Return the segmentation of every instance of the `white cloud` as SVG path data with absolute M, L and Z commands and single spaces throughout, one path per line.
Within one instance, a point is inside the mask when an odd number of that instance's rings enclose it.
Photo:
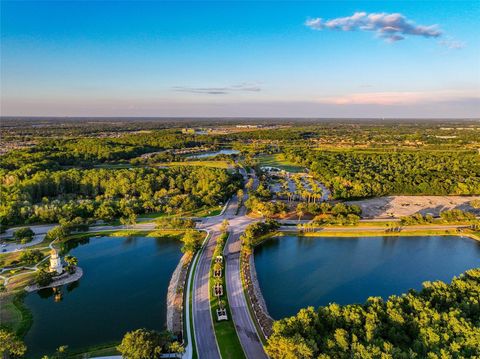
M 338 105 L 384 105 L 388 106 L 393 105 L 409 105 L 423 103 L 457 101 L 468 99 L 480 99 L 478 94 L 467 91 L 442 91 L 422 92 L 419 91 L 415 92 L 375 92 L 355 93 L 338 96 L 317 98 L 317 102 L 320 103 Z
M 388 42 L 394 42 L 402 40 L 407 36 L 419 36 L 429 38 L 437 38 L 441 36 L 442 32 L 437 25 L 423 26 L 425 25 L 418 25 L 408 19 L 403 15 L 399 13 L 377 13 L 356 12 L 352 16 L 336 18 L 326 21 L 320 18 L 308 19 L 304 24 L 311 29 L 318 30 L 329 29 L 329 30 L 352 31 L 358 30 L 363 31 L 369 31 L 373 32 L 379 37 Z
M 179 86 L 173 87 L 173 90 L 179 92 L 184 92 L 200 94 L 216 95 L 220 95 L 229 94 L 233 92 L 260 92 L 261 88 L 258 85 L 246 83 L 240 83 L 242 84 L 237 84 L 229 86 L 217 87 L 193 87 Z

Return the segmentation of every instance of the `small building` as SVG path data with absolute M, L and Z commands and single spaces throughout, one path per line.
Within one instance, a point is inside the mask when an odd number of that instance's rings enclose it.
M 59 256 L 57 251 L 54 249 L 52 249 L 50 259 L 50 265 L 49 270 L 51 273 L 56 272 L 57 274 L 61 274 L 63 271 L 63 267 L 60 256 Z

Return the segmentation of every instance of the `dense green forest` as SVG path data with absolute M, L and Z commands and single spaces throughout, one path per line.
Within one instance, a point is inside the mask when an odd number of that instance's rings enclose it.
M 188 148 L 203 145 L 215 145 L 216 139 L 206 136 L 195 136 L 181 134 L 179 130 L 166 130 L 145 133 L 127 134 L 119 137 L 103 138 L 95 138 L 87 137 L 76 139 L 54 139 L 42 140 L 35 146 L 10 152 L 0 157 L 0 173 L 8 172 L 20 176 L 27 176 L 38 170 L 48 169 L 53 170 L 67 166 L 86 167 L 101 163 L 129 160 L 145 153 L 170 149 L 177 149 Z
M 76 169 L 53 171 L 39 171 L 25 180 L 11 175 L 0 187 L 0 219 L 2 224 L 45 222 L 57 222 L 61 219 L 72 219 L 76 217 L 110 220 L 122 216 L 128 216 L 132 213 L 162 212 L 171 214 L 183 211 L 190 211 L 205 206 L 212 206 L 225 201 L 237 190 L 241 182 L 241 177 L 220 169 L 210 168 L 196 168 L 174 167 L 168 169 L 146 168 L 118 169 Z
M 351 150 L 321 151 L 298 148 L 289 148 L 286 153 L 288 159 L 309 168 L 328 187 L 332 190 L 333 197 L 342 199 L 378 196 L 396 194 L 421 195 L 464 195 L 480 193 L 480 155 L 472 151 L 401 151 L 397 152 L 379 151 L 359 151 Z
M 315 310 L 311 307 L 302 310 L 295 316 L 275 322 L 273 328 L 273 334 L 268 340 L 267 353 L 272 359 L 315 358 L 336 358 L 340 359 L 367 358 L 479 358 L 480 351 L 480 269 L 471 269 L 448 284 L 439 281 L 424 283 L 422 291 L 412 291 L 400 296 L 391 296 L 387 301 L 377 297 L 369 298 L 364 305 L 357 304 L 341 306 L 335 303 Z
M 77 119 L 5 119 L 5 125 L 1 130 L 2 139 L 12 148 L 0 156 L 1 199 L 0 212 L 1 224 L 13 224 L 58 221 L 62 212 L 68 217 L 97 218 L 107 219 L 152 211 L 173 213 L 224 200 L 238 184 L 238 180 L 220 170 L 206 169 L 199 170 L 173 169 L 169 170 L 147 169 L 159 163 L 188 161 L 188 151 L 217 149 L 225 146 L 242 151 L 240 162 L 246 166 L 256 166 L 255 154 L 285 152 L 287 159 L 311 169 L 315 176 L 332 190 L 333 198 L 344 199 L 392 194 L 480 194 L 480 156 L 475 150 L 479 145 L 477 123 L 433 122 L 403 122 L 353 121 L 342 123 L 324 121 L 262 120 L 241 122 L 259 124 L 258 128 L 240 129 L 234 126 L 234 120 L 204 119 L 184 121 L 185 127 L 192 126 L 200 131 L 183 131 L 174 120 Z M 284 204 L 262 195 L 260 188 L 247 204 L 258 209 L 267 216 L 285 211 Z M 202 190 L 191 190 L 189 181 L 201 184 Z M 218 156 L 214 160 L 226 160 L 233 165 L 232 157 Z M 200 171 L 208 180 L 199 182 Z M 126 167 L 130 170 L 112 170 L 117 166 Z M 177 171 L 181 172 L 179 181 Z

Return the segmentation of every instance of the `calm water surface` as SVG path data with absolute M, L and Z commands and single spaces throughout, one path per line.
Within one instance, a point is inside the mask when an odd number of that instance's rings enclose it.
M 223 154 L 224 155 L 228 155 L 237 154 L 241 153 L 237 150 L 229 149 L 224 149 L 214 152 L 209 152 L 198 154 L 193 155 L 186 157 L 189 159 L 198 159 L 211 157 Z
M 75 349 L 120 340 L 127 331 L 144 327 L 163 331 L 166 320 L 166 295 L 170 278 L 181 256 L 180 242 L 172 239 L 103 237 L 90 239 L 87 244 L 81 244 L 69 252 L 79 259 L 79 264 L 84 271 L 84 275 L 80 281 L 62 288 L 63 298 L 60 302 L 55 302 L 50 289 L 26 295 L 25 303 L 33 312 L 33 325 L 26 337 L 26 343 L 29 348 L 29 358 L 40 358 L 42 354 L 51 353 L 61 345 L 68 345 L 71 349 Z
M 342 304 L 362 303 L 370 296 L 380 296 L 386 298 L 390 295 L 403 293 L 412 288 L 421 289 L 421 283 L 428 280 L 441 280 L 449 282 L 452 278 L 468 269 L 480 266 L 480 243 L 468 238 L 455 236 L 421 237 L 354 237 L 349 238 L 284 236 L 267 241 L 255 250 L 255 262 L 259 281 L 270 315 L 276 319 L 296 314 L 300 308 L 308 306 L 319 306 L 334 302 Z

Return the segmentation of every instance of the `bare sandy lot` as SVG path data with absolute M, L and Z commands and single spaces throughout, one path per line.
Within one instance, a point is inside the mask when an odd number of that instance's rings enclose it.
M 349 201 L 345 203 L 359 205 L 362 209 L 362 218 L 397 218 L 410 215 L 417 213 L 426 214 L 431 214 L 437 217 L 441 211 L 452 209 L 458 209 L 466 211 L 475 211 L 480 215 L 480 211 L 474 209 L 470 206 L 470 202 L 475 199 L 480 199 L 480 196 L 389 196 L 356 201 Z

